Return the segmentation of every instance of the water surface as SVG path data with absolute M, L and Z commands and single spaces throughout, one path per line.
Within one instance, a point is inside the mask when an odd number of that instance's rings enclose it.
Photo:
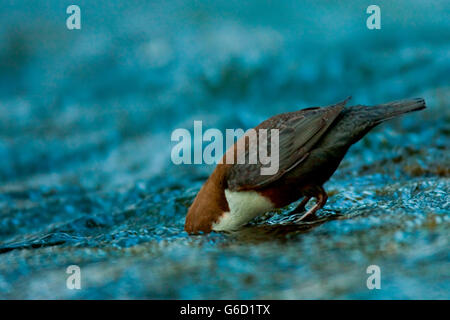
M 1 1 L 0 16 L 0 298 L 56 298 L 255 299 L 378 298 L 409 299 L 450 298 L 449 222 L 450 48 L 450 22 L 444 13 L 450 10 L 447 0 L 434 2 L 410 1 L 382 2 L 382 30 L 370 31 L 365 27 L 365 2 L 357 1 L 347 5 L 318 1 L 284 1 L 282 5 L 269 2 L 218 1 L 206 4 L 187 1 L 153 1 L 106 2 L 78 1 L 82 14 L 82 30 L 70 31 L 65 28 L 65 6 L 59 2 Z M 170 133 L 176 128 L 193 129 L 193 120 L 202 120 L 205 128 L 250 128 L 272 115 L 314 105 L 328 105 L 352 95 L 352 104 L 374 104 L 410 97 L 425 97 L 428 108 L 381 125 L 351 149 L 334 176 L 325 186 L 330 197 L 317 223 L 294 225 L 289 212 L 295 205 L 263 215 L 238 232 L 190 236 L 183 231 L 184 217 L 193 198 L 214 167 L 208 166 L 174 166 L 170 160 Z M 67 266 L 80 265 L 82 272 L 82 290 L 66 289 Z M 368 265 L 379 265 L 382 276 L 382 290 L 367 290 Z

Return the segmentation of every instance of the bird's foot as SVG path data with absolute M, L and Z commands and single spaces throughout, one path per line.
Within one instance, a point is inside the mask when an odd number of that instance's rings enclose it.
M 319 218 L 315 213 L 306 213 L 299 218 L 294 221 L 296 223 L 306 223 L 313 222 L 320 219 Z
M 306 205 L 310 199 L 312 197 L 305 197 L 300 203 L 291 213 L 295 214 L 296 213 L 302 213 L 306 211 Z
M 308 215 L 303 217 L 303 216 L 298 219 L 297 221 L 306 222 L 312 222 L 319 219 L 319 217 L 314 213 Z
M 322 204 L 321 203 L 317 203 L 304 214 L 299 218 L 295 220 L 295 223 L 306 222 L 310 222 L 318 219 L 316 213 L 322 206 Z

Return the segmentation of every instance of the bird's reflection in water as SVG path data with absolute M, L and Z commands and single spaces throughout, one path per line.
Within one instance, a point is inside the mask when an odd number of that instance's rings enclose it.
M 327 222 L 334 220 L 346 219 L 346 217 L 339 213 L 335 212 L 331 214 L 328 213 L 320 217 L 316 217 L 312 220 L 308 221 L 304 221 L 297 223 L 294 222 L 298 215 L 292 215 L 282 219 L 276 223 L 270 224 L 266 223 L 253 225 L 249 224 L 237 231 L 228 233 L 237 241 L 250 242 L 283 241 L 283 242 L 296 237 L 298 234 L 306 233 L 319 226 Z

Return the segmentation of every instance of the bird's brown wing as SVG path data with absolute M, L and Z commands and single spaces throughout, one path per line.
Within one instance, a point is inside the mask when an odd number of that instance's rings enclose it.
M 249 155 L 259 152 L 254 148 L 249 148 L 249 139 L 243 140 L 246 142 L 245 149 L 237 147 L 238 142 L 228 150 L 224 159 L 231 159 L 229 150 L 234 149 L 234 165 L 230 166 L 227 175 L 227 185 L 230 190 L 236 191 L 261 188 L 277 180 L 282 176 L 305 160 L 314 145 L 326 131 L 343 109 L 348 99 L 331 106 L 325 107 L 309 108 L 293 112 L 281 114 L 273 117 L 263 122 L 255 128 L 257 134 L 262 129 L 267 129 L 267 150 L 271 150 L 271 129 L 279 129 L 279 170 L 275 174 L 269 175 L 261 175 L 261 169 L 269 165 L 264 165 L 258 160 L 256 164 L 249 164 Z M 238 164 L 236 155 L 241 152 L 245 152 L 245 164 Z M 246 138 L 247 134 L 240 138 L 242 139 Z M 256 138 L 259 140 L 259 133 Z

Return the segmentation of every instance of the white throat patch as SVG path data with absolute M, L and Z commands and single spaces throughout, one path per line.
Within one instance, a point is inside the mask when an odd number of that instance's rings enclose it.
M 274 208 L 274 206 L 269 199 L 266 198 L 254 191 L 231 191 L 225 188 L 225 196 L 227 200 L 230 211 L 223 214 L 218 222 L 213 224 L 212 229 L 216 231 L 231 231 L 237 229 L 245 224 L 255 217 L 268 211 Z

